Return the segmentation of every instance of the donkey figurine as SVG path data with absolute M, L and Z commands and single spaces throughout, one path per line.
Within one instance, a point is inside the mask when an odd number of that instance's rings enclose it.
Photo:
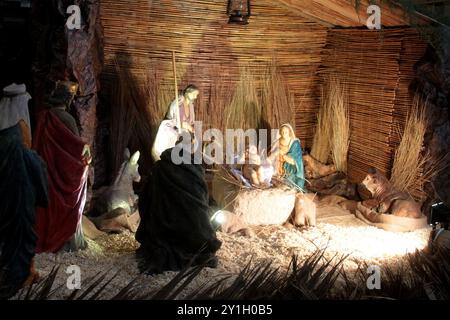
M 141 178 L 138 171 L 138 160 L 140 156 L 140 152 L 136 151 L 131 157 L 128 148 L 124 152 L 125 159 L 118 172 L 112 185 L 101 190 L 97 194 L 97 199 L 92 210 L 88 215 L 89 218 L 99 230 L 111 233 L 121 233 L 125 228 L 135 233 L 139 217 L 137 210 L 136 212 L 138 198 L 133 189 L 133 182 L 139 182 Z

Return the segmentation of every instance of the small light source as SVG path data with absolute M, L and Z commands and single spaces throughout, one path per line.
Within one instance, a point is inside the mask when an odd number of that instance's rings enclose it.
M 231 24 L 239 24 L 244 25 L 248 24 L 248 19 L 251 15 L 250 0 L 228 0 L 227 13 L 229 17 L 229 19 L 228 23 Z
M 225 215 L 222 210 L 218 210 L 213 214 L 211 218 L 211 222 L 218 225 L 222 225 L 225 221 Z

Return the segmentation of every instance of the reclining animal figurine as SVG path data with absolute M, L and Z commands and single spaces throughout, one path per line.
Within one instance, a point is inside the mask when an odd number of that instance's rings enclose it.
M 351 201 L 344 201 L 339 204 L 346 209 L 354 209 L 355 214 L 358 218 L 371 225 L 390 231 L 411 231 L 417 229 L 423 228 L 427 226 L 427 218 L 422 214 L 420 206 L 408 193 L 399 191 L 391 184 L 387 178 L 376 169 L 372 168 L 361 183 L 371 194 L 372 198 L 359 202 L 354 202 L 352 206 Z
M 141 178 L 138 171 L 138 160 L 141 153 L 137 150 L 130 158 L 130 153 L 127 148 L 124 154 L 125 160 L 121 166 L 115 179 L 113 184 L 98 192 L 94 205 L 93 210 L 88 214 L 88 218 L 92 221 L 99 230 L 110 233 L 120 233 L 127 229 L 133 232 L 136 231 L 139 218 L 139 213 L 136 211 L 137 207 L 138 196 L 134 193 L 133 186 L 133 182 L 139 182 Z
M 267 188 L 271 186 L 271 179 L 274 171 L 273 167 L 269 161 L 263 161 L 258 153 L 256 146 L 251 146 L 245 153 L 245 163 L 242 167 L 242 173 L 245 178 L 252 183 L 253 186 Z

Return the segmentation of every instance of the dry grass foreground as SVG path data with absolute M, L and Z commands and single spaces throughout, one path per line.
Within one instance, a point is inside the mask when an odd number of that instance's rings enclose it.
M 44 277 L 42 281 L 29 290 L 24 290 L 13 298 L 18 299 L 169 299 L 201 298 L 248 299 L 270 298 L 279 299 L 329 299 L 344 298 L 359 299 L 371 296 L 394 298 L 448 298 L 450 273 L 449 254 L 444 252 L 433 256 L 415 251 L 426 247 L 429 236 L 429 228 L 407 233 L 394 233 L 366 226 L 347 216 L 334 216 L 327 221 L 326 217 L 315 228 L 303 229 L 289 229 L 279 226 L 254 227 L 256 235 L 252 238 L 218 232 L 218 237 L 224 243 L 218 252 L 219 264 L 215 269 L 198 267 L 188 268 L 179 272 L 168 272 L 153 276 L 139 274 L 133 251 L 139 246 L 131 233 L 108 236 L 90 244 L 90 248 L 84 252 L 37 255 L 36 266 Z M 366 290 L 367 269 L 369 265 L 381 266 L 382 290 L 370 291 Z M 66 289 L 68 275 L 65 271 L 69 265 L 78 265 L 81 269 L 82 285 L 79 291 Z

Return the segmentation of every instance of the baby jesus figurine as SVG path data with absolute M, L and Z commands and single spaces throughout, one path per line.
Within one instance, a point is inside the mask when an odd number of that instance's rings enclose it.
M 270 187 L 271 179 L 273 173 L 273 169 L 271 165 L 262 162 L 260 155 L 259 155 L 255 146 L 250 146 L 245 153 L 245 163 L 242 167 L 242 173 L 244 177 L 250 181 L 254 186 L 263 187 Z

